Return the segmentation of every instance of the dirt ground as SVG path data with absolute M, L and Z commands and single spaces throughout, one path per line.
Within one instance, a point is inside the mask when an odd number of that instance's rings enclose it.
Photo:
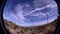
M 14 24 L 10 21 L 4 20 L 4 24 L 6 28 L 10 33 L 11 34 L 53 34 L 54 30 L 55 31 L 57 24 L 58 20 L 53 21 L 52 23 L 46 24 L 42 26 L 30 27 L 24 27 L 18 26 Z

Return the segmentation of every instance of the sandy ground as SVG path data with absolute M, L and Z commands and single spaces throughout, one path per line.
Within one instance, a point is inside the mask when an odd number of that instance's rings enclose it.
M 4 24 L 6 28 L 10 33 L 11 34 L 53 34 L 54 31 L 57 25 L 58 20 L 55 20 L 54 22 L 47 24 L 46 24 L 42 26 L 30 27 L 24 27 L 18 26 L 14 24 L 10 21 L 4 20 Z

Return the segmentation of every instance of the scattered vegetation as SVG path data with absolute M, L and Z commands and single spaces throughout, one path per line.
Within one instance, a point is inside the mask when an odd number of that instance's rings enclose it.
M 57 25 L 58 20 L 56 20 L 51 23 L 40 26 L 32 27 L 22 27 L 12 23 L 11 21 L 5 20 L 4 19 L 4 24 L 7 30 L 12 34 L 53 34 L 53 32 L 54 32 Z

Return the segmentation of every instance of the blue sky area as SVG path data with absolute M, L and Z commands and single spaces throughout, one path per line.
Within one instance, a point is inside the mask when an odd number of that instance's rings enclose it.
M 21 26 L 29 27 L 29 26 L 39 26 L 39 25 L 43 25 L 49 23 L 55 20 L 55 19 L 57 19 L 58 16 L 58 13 L 57 12 L 59 11 L 57 9 L 58 9 L 57 5 L 54 0 L 45 0 L 46 2 L 43 1 L 41 0 L 39 4 L 38 0 L 14 0 L 14 1 L 13 0 L 8 0 L 4 8 L 3 17 L 4 17 L 4 19 L 11 21 L 15 24 Z M 24 10 L 23 7 L 27 7 Z M 23 13 L 25 14 L 23 15 Z M 48 20 L 47 20 L 48 17 Z M 49 1 L 51 1 L 49 2 Z M 33 7 L 32 7 L 33 6 Z M 48 21 L 48 22 L 47 22 Z

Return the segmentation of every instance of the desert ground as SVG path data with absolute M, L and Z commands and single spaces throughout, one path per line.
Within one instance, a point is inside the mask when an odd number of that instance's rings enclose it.
M 58 21 L 57 19 L 54 21 L 48 24 L 42 25 L 42 26 L 30 27 L 22 27 L 12 23 L 12 22 L 4 19 L 4 24 L 6 28 L 10 33 L 11 34 L 53 34 L 54 30 L 55 31 Z

